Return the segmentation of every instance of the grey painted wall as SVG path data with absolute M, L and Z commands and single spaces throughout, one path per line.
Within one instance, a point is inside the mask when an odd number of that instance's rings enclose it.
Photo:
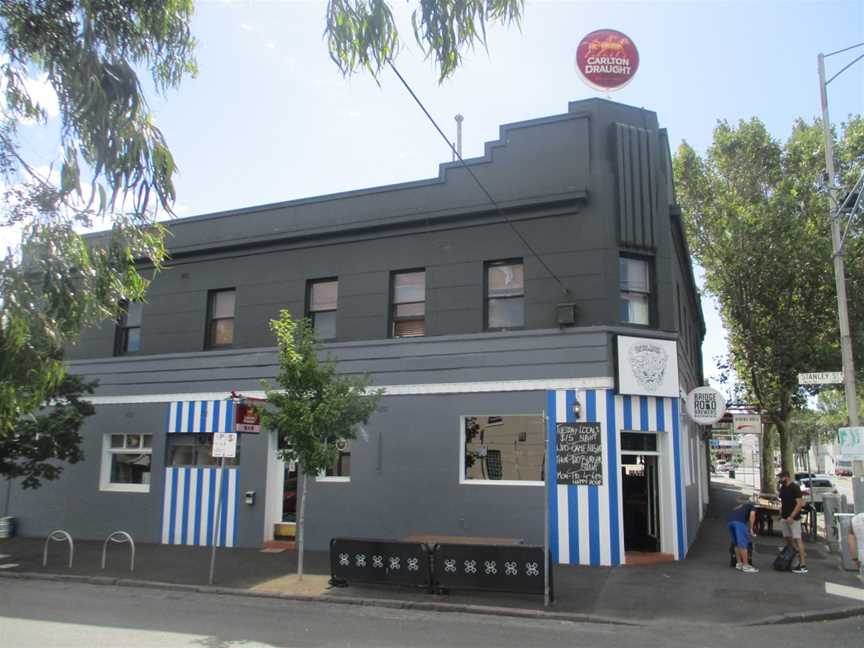
M 415 533 L 519 537 L 530 543 L 543 543 L 543 486 L 509 486 L 497 484 L 459 484 L 460 436 L 459 422 L 462 415 L 540 414 L 545 406 L 545 392 L 514 393 L 444 395 L 436 396 L 395 396 L 382 399 L 382 407 L 368 423 L 368 441 L 352 443 L 352 474 L 350 483 L 311 482 L 308 498 L 307 537 L 310 547 L 324 548 L 335 535 L 400 538 Z M 382 460 L 377 459 L 379 434 Z
M 166 404 L 143 404 L 99 405 L 95 415 L 86 420 L 82 430 L 84 461 L 66 466 L 60 478 L 52 482 L 43 481 L 43 486 L 35 490 L 24 490 L 16 480 L 11 483 L 10 514 L 17 518 L 18 533 L 23 536 L 45 536 L 55 529 L 66 529 L 75 540 L 104 539 L 113 531 L 122 530 L 129 532 L 136 542 L 160 543 L 166 436 L 164 429 Z M 114 432 L 152 434 L 151 485 L 148 493 L 109 492 L 100 490 L 100 468 L 102 460 L 102 435 Z M 238 504 L 238 541 L 241 546 L 257 546 L 261 544 L 264 525 L 264 509 L 265 475 L 261 468 L 266 463 L 267 435 L 245 435 L 242 441 L 239 490 L 241 495 L 248 490 L 255 490 L 258 495 L 253 506 Z M 5 497 L 8 484 L 4 483 L 0 488 L 0 494 Z

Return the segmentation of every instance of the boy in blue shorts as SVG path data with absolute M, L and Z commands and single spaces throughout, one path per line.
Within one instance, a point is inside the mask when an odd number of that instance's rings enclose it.
M 746 495 L 739 495 L 737 499 L 738 505 L 727 514 L 727 527 L 735 547 L 735 552 L 737 560 L 735 568 L 744 573 L 758 573 L 758 569 L 749 564 L 748 557 L 748 545 L 751 541 L 750 530 L 755 524 L 756 512 L 753 504 Z

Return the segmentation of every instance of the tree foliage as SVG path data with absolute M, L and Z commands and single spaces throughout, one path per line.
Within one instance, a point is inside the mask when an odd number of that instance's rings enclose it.
M 4 198 L 0 213 L 0 227 L 20 230 L 20 245 L 0 256 L 0 440 L 12 433 L 21 417 L 40 405 L 61 384 L 64 375 L 61 348 L 76 339 L 83 327 L 117 316 L 121 300 L 141 301 L 148 282 L 138 262 L 143 259 L 158 271 L 165 257 L 162 229 L 156 224 L 156 211 L 170 210 L 175 194 L 173 179 L 176 167 L 161 131 L 154 125 L 136 69 L 146 67 L 158 91 L 166 91 L 195 71 L 189 27 L 192 11 L 192 0 L 8 0 L 0 4 L 0 177 Z M 33 161 L 39 157 L 28 145 L 35 128 L 49 140 L 54 138 L 58 158 L 47 171 Z M 80 232 L 96 223 L 102 218 L 111 231 L 95 241 L 82 238 Z M 56 121 L 48 111 L 52 97 L 56 98 Z
M 762 122 L 756 118 L 733 125 L 721 120 L 716 128 L 712 145 L 702 157 L 684 142 L 675 154 L 674 165 L 679 201 L 683 207 L 692 253 L 705 270 L 706 290 L 718 298 L 721 316 L 727 330 L 731 362 L 748 398 L 760 404 L 779 433 L 784 468 L 791 469 L 792 447 L 787 426 L 793 411 L 804 404 L 806 394 L 798 386 L 797 373 L 840 368 L 839 338 L 827 192 L 822 179 L 824 170 L 824 140 L 820 124 L 797 120 L 788 139 L 782 143 L 771 137 Z M 859 371 L 864 347 L 864 324 L 861 297 L 864 293 L 864 232 L 858 219 L 851 225 L 846 245 L 846 267 L 853 332 Z M 857 116 L 845 124 L 837 145 L 838 177 L 833 181 L 851 186 L 864 166 L 864 122 Z
M 478 45 L 486 46 L 486 23 L 520 24 L 525 0 L 415 0 L 411 18 L 412 28 L 415 39 L 428 58 L 434 59 L 439 71 L 439 81 L 447 79 L 461 63 L 464 52 Z M 396 56 L 400 48 L 399 30 L 389 2 L 385 0 L 329 0 L 325 33 L 331 58 L 346 76 L 364 68 L 377 78 L 385 65 Z
M 376 407 L 381 392 L 368 390 L 368 380 L 363 377 L 336 374 L 335 364 L 331 359 L 319 360 L 319 346 L 312 327 L 308 320 L 295 321 L 287 310 L 281 310 L 279 319 L 271 321 L 271 329 L 276 337 L 280 360 L 280 370 L 275 380 L 276 387 L 264 381 L 268 405 L 261 409 L 262 424 L 279 435 L 282 460 L 299 462 L 303 471 L 314 475 L 333 465 L 337 456 L 337 443 L 342 440 L 356 439 L 358 425 L 366 422 Z
M 59 462 L 76 463 L 84 458 L 79 446 L 81 439 L 79 431 L 84 419 L 95 411 L 91 403 L 83 398 L 94 391 L 95 383 L 82 381 L 79 377 L 68 375 L 57 386 L 52 388 L 40 411 L 29 414 L 20 420 L 13 434 L 0 439 L 0 475 L 8 480 L 22 478 L 21 484 L 23 488 L 39 488 L 42 479 L 54 480 L 60 477 L 64 467 Z

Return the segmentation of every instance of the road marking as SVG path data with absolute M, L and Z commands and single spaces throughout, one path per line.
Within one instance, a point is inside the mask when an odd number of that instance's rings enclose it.
M 0 564 L 0 569 L 9 569 L 14 568 L 19 566 L 19 564 L 15 563 L 8 563 L 4 564 Z
M 857 600 L 864 601 L 864 589 L 837 584 L 826 581 L 825 586 L 826 594 L 831 594 Z
M 0 554 L 0 560 L 3 560 L 11 557 L 11 554 Z

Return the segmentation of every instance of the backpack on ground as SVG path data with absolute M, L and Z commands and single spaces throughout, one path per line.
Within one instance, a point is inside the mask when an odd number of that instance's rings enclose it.
M 797 549 L 787 544 L 777 555 L 773 563 L 773 568 L 778 571 L 790 571 L 799 567 L 800 565 L 800 558 Z

